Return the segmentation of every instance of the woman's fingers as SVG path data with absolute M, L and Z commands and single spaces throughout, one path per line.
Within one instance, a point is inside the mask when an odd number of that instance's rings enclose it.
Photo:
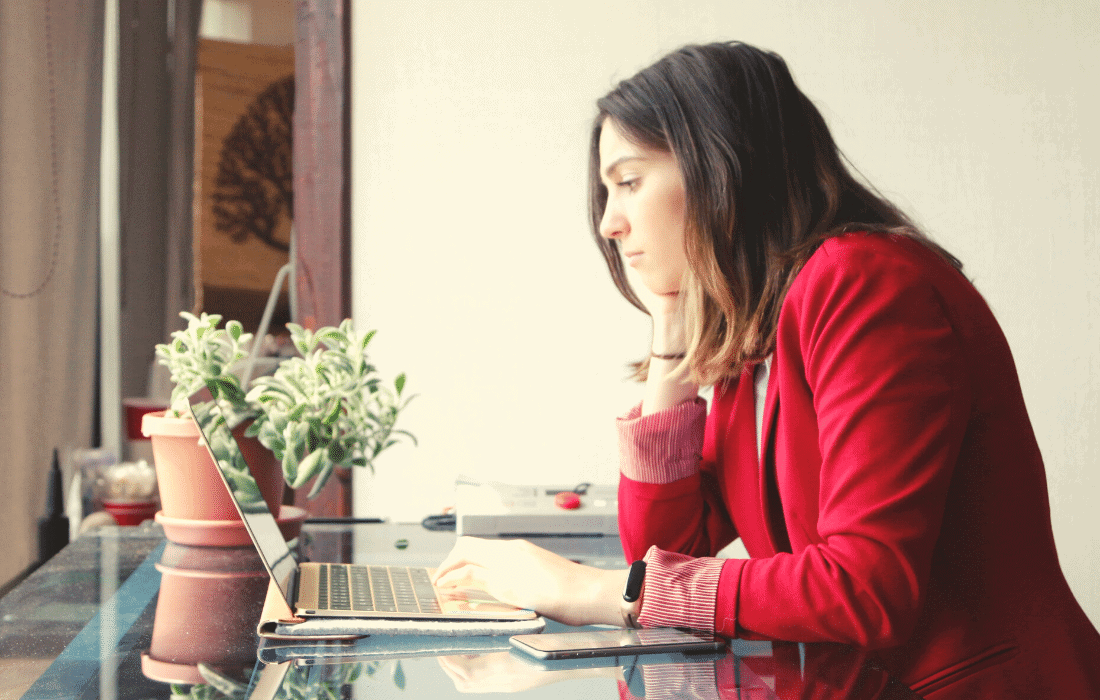
M 471 556 L 470 549 L 477 549 L 477 543 L 483 541 L 469 537 L 461 537 L 444 560 L 437 568 L 432 579 L 433 584 L 440 585 L 440 581 L 451 572 L 464 566 L 473 565 L 477 563 L 476 555 Z
M 485 584 L 485 574 L 484 569 L 472 564 L 465 564 L 450 570 L 445 574 L 437 578 L 434 583 L 438 588 L 482 588 Z
M 485 591 L 499 600 L 521 607 L 531 607 L 547 598 L 547 588 L 557 573 L 544 557 L 550 554 L 523 541 L 503 541 L 464 537 L 458 540 L 455 546 L 438 568 L 432 581 L 439 588 L 474 588 Z

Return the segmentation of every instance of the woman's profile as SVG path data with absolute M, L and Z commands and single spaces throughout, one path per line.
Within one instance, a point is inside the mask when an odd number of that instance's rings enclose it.
M 1008 344 L 994 316 L 955 258 L 930 240 L 895 206 L 851 175 L 820 113 L 796 85 L 780 56 L 734 42 L 684 47 L 621 83 L 599 101 L 590 144 L 590 204 L 593 232 L 619 291 L 653 320 L 652 346 L 635 369 L 645 388 L 641 402 L 617 421 L 620 444 L 619 524 L 627 562 L 645 561 L 647 566 L 608 572 L 584 567 L 527 543 L 461 539 L 436 574 L 440 586 L 473 586 L 570 624 L 610 623 L 701 628 L 732 637 L 847 644 L 866 651 L 877 663 L 927 698 L 973 692 L 975 697 L 1100 697 L 1100 637 L 1068 589 L 1055 550 L 1043 465 Z M 740 537 L 750 558 L 720 559 L 714 555 Z M 715 387 L 709 408 L 698 392 L 705 385 Z M 627 579 L 641 594 L 623 602 Z

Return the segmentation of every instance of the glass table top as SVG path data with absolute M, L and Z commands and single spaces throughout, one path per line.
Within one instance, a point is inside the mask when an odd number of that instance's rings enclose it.
M 915 698 L 919 697 L 847 646 L 732 641 L 727 653 L 703 655 L 661 654 L 568 661 L 538 661 L 511 648 L 507 636 L 446 638 L 425 636 L 369 637 L 349 642 L 275 643 L 257 638 L 256 626 L 269 578 L 252 546 L 198 547 L 167 542 L 159 525 L 148 523 L 140 527 L 98 529 L 80 537 L 0 601 L 0 698 L 147 698 L 446 698 L 508 693 L 528 698 Z M 297 542 L 300 560 L 435 566 L 455 541 L 453 532 L 428 532 L 418 524 L 305 522 Z M 609 567 L 623 566 L 617 540 L 566 539 L 539 543 L 583 563 Z M 550 621 L 546 632 L 574 630 Z

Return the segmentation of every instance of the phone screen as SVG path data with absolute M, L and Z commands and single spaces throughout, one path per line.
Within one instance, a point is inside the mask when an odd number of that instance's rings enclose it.
M 646 628 L 639 629 L 605 630 L 519 635 L 510 638 L 510 642 L 517 648 L 537 658 L 544 659 L 562 659 L 601 656 L 628 656 L 651 653 L 721 651 L 727 646 L 727 640 L 711 633 L 668 628 Z

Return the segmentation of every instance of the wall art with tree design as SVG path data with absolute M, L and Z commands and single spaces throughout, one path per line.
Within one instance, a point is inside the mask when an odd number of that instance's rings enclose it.
M 294 47 L 245 44 L 203 39 L 199 41 L 196 84 L 195 253 L 195 295 L 201 310 L 241 320 L 246 326 L 256 327 L 277 271 L 288 259 L 293 207 L 292 141 L 294 97 Z M 272 327 L 281 327 L 280 321 L 289 320 L 285 299 Z

